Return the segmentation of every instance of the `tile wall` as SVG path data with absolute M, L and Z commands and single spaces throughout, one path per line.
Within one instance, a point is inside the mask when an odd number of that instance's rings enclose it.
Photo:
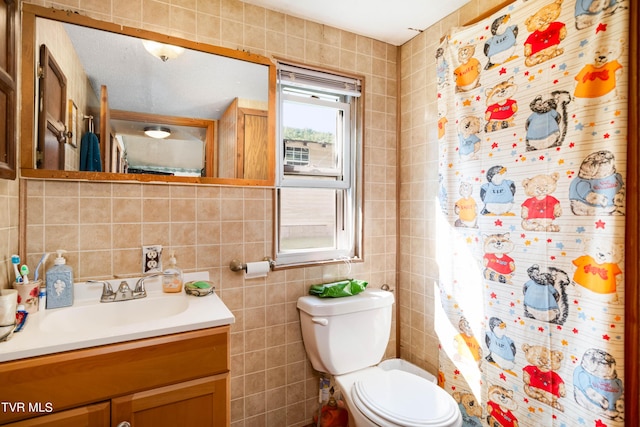
M 78 280 L 141 272 L 141 245 L 158 244 L 175 250 L 179 264 L 186 270 L 207 270 L 219 285 L 219 294 L 236 316 L 231 338 L 232 381 L 232 426 L 302 426 L 310 423 L 317 396 L 317 381 L 304 352 L 295 303 L 311 284 L 351 276 L 368 280 L 372 287 L 396 286 L 396 176 L 397 47 L 364 37 L 232 0 L 70 0 L 53 2 L 41 0 L 38 4 L 73 10 L 95 18 L 161 32 L 193 40 L 365 75 L 366 87 L 365 148 L 365 263 L 291 269 L 271 273 L 267 279 L 246 280 L 229 270 L 228 265 L 233 258 L 254 262 L 271 253 L 273 189 L 259 188 L 24 180 L 27 192 L 27 248 L 30 262 L 37 260 L 42 252 L 65 248 Z M 388 348 L 388 356 L 395 356 L 395 337 L 394 333 Z
M 18 238 L 19 232 L 18 228 L 19 220 L 19 180 L 8 180 L 0 179 L 0 242 L 5 242 L 0 247 L 0 288 L 8 287 L 15 279 L 13 268 L 11 262 L 11 254 L 18 254 Z

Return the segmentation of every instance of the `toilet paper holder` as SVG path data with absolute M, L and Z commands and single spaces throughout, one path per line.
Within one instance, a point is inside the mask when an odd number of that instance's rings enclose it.
M 230 270 L 236 272 L 245 271 L 246 273 L 247 269 L 247 264 L 240 261 L 236 259 L 234 259 L 230 262 L 229 266 Z M 262 261 L 267 261 L 269 264 L 269 269 L 272 271 L 275 265 L 275 261 L 269 257 L 265 257 Z

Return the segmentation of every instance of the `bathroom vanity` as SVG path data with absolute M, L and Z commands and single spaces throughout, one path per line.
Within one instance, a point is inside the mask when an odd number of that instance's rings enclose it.
M 95 427 L 120 426 L 153 427 L 187 425 L 210 426 L 226 426 L 230 425 L 229 412 L 229 325 L 212 328 L 102 346 L 7 362 L 0 365 L 0 382 L 3 386 L 2 399 L 6 402 L 0 413 L 0 425 L 19 426 L 88 426 Z M 6 392 L 10 393 L 10 400 L 6 401 Z
M 72 307 L 41 311 L 30 314 L 25 329 L 0 345 L 0 425 L 16 426 L 155 427 L 190 425 L 218 427 L 230 425 L 229 354 L 229 330 L 236 319 L 216 294 L 200 297 L 189 296 L 184 293 L 163 294 L 160 281 L 147 284 L 147 297 L 129 301 L 100 303 L 102 284 L 74 284 L 75 301 Z M 185 273 L 185 280 L 208 280 L 208 273 Z

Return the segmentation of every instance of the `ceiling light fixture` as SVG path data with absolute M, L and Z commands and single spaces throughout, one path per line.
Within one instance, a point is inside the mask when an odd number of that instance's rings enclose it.
M 156 126 L 149 126 L 144 128 L 144 133 L 148 136 L 153 138 L 160 139 L 167 138 L 171 133 L 170 129 L 168 127 Z
M 143 40 L 143 45 L 149 53 L 165 62 L 170 59 L 175 59 L 184 52 L 184 48 L 177 46 L 165 44 L 150 40 Z

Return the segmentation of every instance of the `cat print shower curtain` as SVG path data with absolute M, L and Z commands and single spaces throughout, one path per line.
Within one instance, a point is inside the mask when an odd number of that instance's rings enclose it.
M 451 30 L 437 49 L 439 170 L 438 251 L 440 274 L 436 329 L 440 345 L 439 384 L 457 400 L 466 426 L 576 426 L 599 427 L 624 426 L 624 257 L 628 52 L 628 0 L 518 0 L 475 25 Z

